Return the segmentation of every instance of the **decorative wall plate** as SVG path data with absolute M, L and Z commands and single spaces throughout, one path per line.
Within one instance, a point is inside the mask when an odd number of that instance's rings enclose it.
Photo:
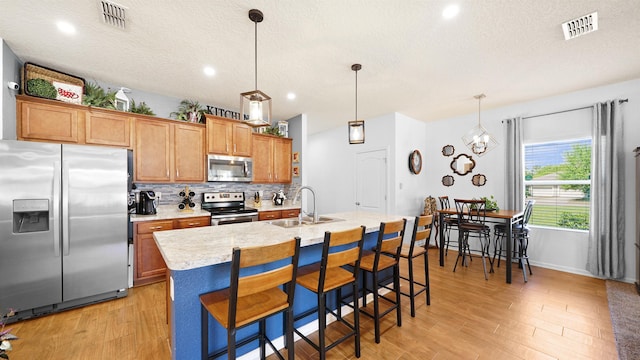
M 455 151 L 455 149 L 453 145 L 445 145 L 442 149 L 442 153 L 443 155 L 448 157 L 453 155 Z
M 442 183 L 443 185 L 448 187 L 453 185 L 455 181 L 454 177 L 450 175 L 446 175 L 442 177 Z
M 487 180 L 485 175 L 483 174 L 475 174 L 472 178 L 472 184 L 476 186 L 483 186 L 485 185 Z

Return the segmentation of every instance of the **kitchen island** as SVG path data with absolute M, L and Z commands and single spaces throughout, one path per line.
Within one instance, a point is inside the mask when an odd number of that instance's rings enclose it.
M 362 225 L 366 226 L 365 248 L 371 248 L 375 245 L 380 222 L 400 220 L 402 216 L 380 214 L 365 212 L 347 212 L 323 215 L 340 220 L 326 223 L 285 228 L 265 222 L 255 222 L 177 230 L 155 232 L 154 237 L 168 268 L 168 300 L 170 333 L 172 352 L 172 359 L 191 359 L 200 358 L 201 327 L 199 294 L 228 287 L 229 283 L 231 254 L 234 247 L 262 246 L 279 242 L 299 236 L 301 240 L 300 266 L 319 261 L 325 231 L 339 231 L 358 227 Z M 210 352 L 226 346 L 226 331 L 215 321 L 210 321 Z M 294 312 L 299 313 L 315 305 L 316 300 L 314 294 L 297 287 Z M 276 316 L 267 322 L 268 336 L 273 339 L 282 337 L 282 319 Z M 238 331 L 238 340 L 256 331 L 257 325 Z M 307 318 L 309 332 L 314 331 L 315 319 Z M 295 327 L 300 328 L 306 324 L 298 322 Z M 237 354 L 243 354 L 247 350 L 241 349 Z M 274 343 L 283 345 L 281 340 Z

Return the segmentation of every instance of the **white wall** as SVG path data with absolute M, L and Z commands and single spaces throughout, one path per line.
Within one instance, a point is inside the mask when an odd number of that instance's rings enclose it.
M 2 81 L 0 95 L 0 139 L 16 139 L 16 103 L 15 96 L 19 91 L 9 90 L 7 83 L 10 81 L 20 84 L 20 69 L 22 64 L 1 37 L 0 40 L 0 58 L 2 62 L 0 68 L 0 78 Z
M 630 102 L 623 104 L 624 130 L 624 137 L 626 153 L 625 166 L 626 189 L 628 201 L 625 206 L 626 238 L 625 252 L 626 260 L 626 281 L 633 281 L 635 277 L 634 237 L 636 217 L 633 196 L 635 190 L 633 149 L 640 145 L 640 79 L 589 89 L 495 109 L 482 111 L 482 123 L 497 139 L 501 145 L 483 157 L 473 157 L 478 162 L 472 174 L 481 173 L 487 175 L 487 185 L 479 188 L 471 185 L 471 175 L 463 176 L 454 175 L 448 167 L 451 159 L 441 155 L 442 145 L 451 144 L 455 146 L 457 155 L 461 152 L 471 153 L 463 146 L 460 136 L 477 123 L 477 114 L 474 114 L 427 123 L 428 142 L 426 152 L 434 161 L 431 167 L 426 163 L 427 168 L 434 168 L 433 172 L 426 180 L 425 187 L 436 196 L 446 194 L 452 197 L 466 197 L 494 195 L 497 199 L 499 205 L 504 203 L 504 135 L 501 123 L 503 119 L 519 116 L 524 117 L 589 106 L 595 103 L 617 98 L 628 98 Z M 549 229 L 536 228 L 532 232 L 529 253 L 532 262 L 538 265 L 581 274 L 590 275 L 586 270 L 587 248 L 588 236 L 586 232 L 570 231 L 556 231 Z M 456 180 L 453 187 L 444 187 L 441 183 L 441 176 L 451 173 Z M 550 128 L 548 132 L 573 132 L 565 124 L 558 122 L 555 128 Z M 524 121 L 536 121 L 535 117 Z
M 388 164 L 389 192 L 388 213 L 415 216 L 421 214 L 425 192 L 425 171 L 418 175 L 410 174 L 408 167 L 408 158 L 411 151 L 417 149 L 424 153 L 425 135 L 425 123 L 407 117 L 401 114 L 393 113 L 370 119 L 365 119 L 365 144 L 352 145 L 348 143 L 347 123 L 342 127 L 309 136 L 309 143 L 307 157 L 310 166 L 304 168 L 309 175 L 308 182 L 317 192 L 320 213 L 326 213 L 355 210 L 355 160 L 357 152 L 380 150 L 387 150 L 389 155 Z
M 625 254 L 626 258 L 626 281 L 634 282 L 635 272 L 634 240 L 636 218 L 633 194 L 635 190 L 633 149 L 640 144 L 640 78 L 615 84 L 551 97 L 489 110 L 482 109 L 482 125 L 496 137 L 500 145 L 482 157 L 474 156 L 476 167 L 471 174 L 464 176 L 454 175 L 450 168 L 451 157 L 442 156 L 442 147 L 449 144 L 455 146 L 455 155 L 470 152 L 462 143 L 461 136 L 477 123 L 477 113 L 425 123 L 407 117 L 401 114 L 390 114 L 366 120 L 366 142 L 362 145 L 349 145 L 346 126 L 324 132 L 309 136 L 308 158 L 308 184 L 317 189 L 320 213 L 324 213 L 354 210 L 355 184 L 355 151 L 389 148 L 390 158 L 390 212 L 402 215 L 416 215 L 421 212 L 423 197 L 447 195 L 451 198 L 459 197 L 464 198 L 494 195 L 499 205 L 504 203 L 504 136 L 501 120 L 518 116 L 526 117 L 588 106 L 595 103 L 617 98 L 630 100 L 623 107 L 625 146 L 626 151 L 625 174 L 628 201 L 625 206 L 626 236 Z M 586 270 L 588 236 L 586 232 L 533 228 L 529 254 L 533 264 L 569 272 L 590 275 Z M 408 168 L 408 154 L 415 149 L 421 150 L 423 158 L 423 169 L 420 175 L 410 175 Z M 471 176 L 478 173 L 486 174 L 487 184 L 481 188 L 471 185 Z M 559 122 L 550 132 L 573 133 L 568 125 Z M 443 175 L 453 175 L 456 183 L 451 187 L 442 186 L 441 180 Z M 483 104 L 490 104 L 490 93 Z

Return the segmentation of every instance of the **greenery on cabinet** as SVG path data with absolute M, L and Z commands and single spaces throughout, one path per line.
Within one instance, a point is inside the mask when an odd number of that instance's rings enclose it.
M 57 93 L 56 88 L 49 82 L 44 79 L 40 78 L 35 78 L 27 81 L 27 93 L 33 95 L 45 98 L 52 99 L 56 99 Z
M 275 135 L 275 136 L 284 137 L 284 136 L 281 132 L 280 134 L 279 127 L 277 126 L 272 126 L 270 127 L 265 127 L 264 134 Z
M 136 103 L 134 99 L 131 99 L 129 111 L 133 113 L 146 115 L 155 116 L 155 114 L 151 109 L 144 101 L 137 104 Z
M 103 108 L 110 109 L 116 109 L 115 104 L 115 97 L 116 91 L 109 90 L 105 91 L 101 86 L 96 83 L 92 82 L 87 82 L 85 85 L 85 95 L 83 98 L 82 102 L 84 105 Z
M 200 105 L 198 101 L 186 99 L 183 99 L 180 104 L 177 111 L 170 114 L 170 116 L 174 117 L 179 120 L 197 123 L 205 123 L 205 118 L 206 110 Z

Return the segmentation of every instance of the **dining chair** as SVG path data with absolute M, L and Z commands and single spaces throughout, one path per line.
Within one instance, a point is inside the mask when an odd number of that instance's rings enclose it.
M 459 260 L 462 259 L 462 265 L 467 265 L 467 257 L 471 258 L 471 254 L 472 250 L 469 242 L 469 238 L 477 238 L 479 241 L 480 248 L 472 251 L 479 251 L 481 256 L 485 280 L 488 280 L 486 260 L 489 256 L 489 249 L 491 230 L 489 226 L 485 224 L 486 216 L 486 204 L 485 200 L 474 200 L 454 199 L 456 207 L 459 237 L 459 251 L 453 271 L 455 272 Z M 489 272 L 493 272 L 493 268 L 490 260 L 491 267 Z
M 519 267 L 523 269 L 523 273 L 524 281 L 527 282 L 527 276 L 524 264 L 525 259 L 530 275 L 533 275 L 532 272 L 527 251 L 529 239 L 529 229 L 528 224 L 532 214 L 533 206 L 535 204 L 535 200 L 528 200 L 525 207 L 522 219 L 518 222 L 512 225 L 512 234 L 513 244 L 512 248 L 513 252 L 512 259 L 518 261 Z M 493 258 L 492 262 L 495 262 L 496 255 L 498 258 L 497 266 L 500 267 L 500 262 L 503 252 L 503 243 L 506 239 L 507 235 L 507 229 L 505 224 L 496 224 L 494 227 L 494 237 L 495 237 Z
M 352 229 L 334 232 L 325 231 L 322 253 L 320 261 L 312 264 L 300 267 L 298 273 L 297 284 L 317 295 L 317 306 L 303 312 L 295 316 L 294 322 L 312 315 L 317 315 L 318 321 L 318 344 L 294 327 L 294 332 L 318 352 L 320 360 L 326 360 L 326 352 L 353 336 L 354 338 L 355 356 L 360 358 L 360 336 L 358 294 L 358 277 L 364 240 L 365 226 Z M 339 339 L 327 344 L 326 333 L 326 318 L 327 312 L 335 316 L 337 321 L 344 325 L 347 329 Z M 351 285 L 351 295 L 353 311 L 353 322 L 351 323 L 343 317 L 340 309 L 343 302 L 341 291 L 342 287 Z M 336 291 L 336 311 L 327 306 L 327 293 Z
M 457 229 L 458 219 L 454 216 L 445 214 L 443 218 L 443 224 L 442 222 L 443 230 L 443 238 L 445 247 L 444 252 L 445 250 L 445 255 L 448 255 L 448 249 L 450 242 L 450 233 L 452 229 Z M 452 208 L 448 196 L 440 196 L 438 198 L 440 205 L 440 209 L 445 209 Z
M 429 241 L 432 230 L 434 215 L 418 216 L 415 220 L 410 243 L 401 247 L 400 258 L 407 260 L 408 275 L 400 274 L 400 278 L 408 282 L 409 288 L 409 293 L 401 292 L 401 294 L 409 297 L 410 301 L 411 316 L 415 318 L 415 298 L 423 292 L 426 292 L 426 304 L 430 306 L 430 289 L 429 274 L 428 255 Z M 418 281 L 414 275 L 414 259 L 418 258 L 423 255 L 424 267 L 424 282 Z M 418 245 L 420 241 L 424 245 Z M 417 291 L 416 286 L 420 288 Z
M 397 326 L 402 326 L 401 309 L 401 298 L 400 277 L 399 260 L 406 223 L 406 219 L 381 223 L 376 246 L 373 250 L 364 250 L 359 268 L 363 274 L 363 305 L 359 310 L 374 320 L 375 343 L 380 343 L 380 326 L 381 318 L 395 310 Z M 373 296 L 373 313 L 368 311 L 366 300 L 369 289 Z M 396 296 L 392 298 L 379 292 L 381 287 L 391 291 Z M 380 311 L 380 302 L 381 298 L 387 305 L 384 311 Z M 367 274 L 371 274 L 371 289 L 368 288 Z M 393 286 L 387 286 L 391 282 Z
M 300 237 L 272 245 L 233 249 L 230 273 L 230 287 L 200 295 L 201 309 L 201 359 L 215 358 L 227 354 L 227 359 L 236 359 L 236 348 L 258 340 L 260 349 L 260 359 L 266 359 L 265 343 L 269 345 L 280 360 L 284 358 L 266 335 L 266 319 L 278 313 L 284 313 L 285 346 L 288 350 L 288 359 L 294 359 L 293 314 L 293 304 L 300 247 Z M 227 330 L 227 347 L 209 356 L 209 314 Z M 258 322 L 258 333 L 236 342 L 237 330 Z M 241 273 L 243 269 L 252 268 L 250 274 Z M 284 284 L 284 291 L 280 288 Z
M 436 199 L 432 196 L 428 196 L 424 201 L 424 207 L 423 212 L 421 216 L 433 215 L 433 219 L 437 221 L 432 221 L 432 227 L 434 228 L 435 234 L 434 238 L 435 248 L 439 248 L 438 240 L 439 234 L 439 223 L 437 220 L 439 215 L 438 212 L 438 207 Z

